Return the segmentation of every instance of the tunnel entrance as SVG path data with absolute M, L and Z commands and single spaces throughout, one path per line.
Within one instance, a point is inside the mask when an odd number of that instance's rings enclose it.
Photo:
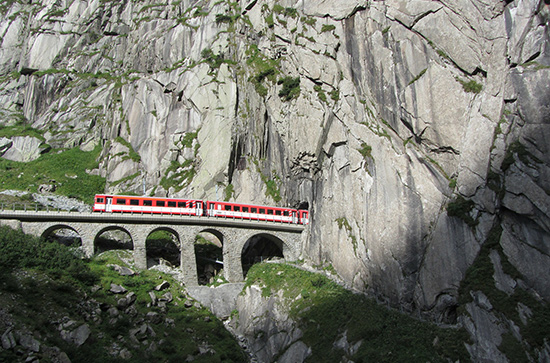
M 259 234 L 261 235 L 256 235 L 250 238 L 245 244 L 242 251 L 241 258 L 242 268 L 244 277 L 246 277 L 248 271 L 252 265 L 265 261 L 284 260 L 283 248 L 284 250 L 284 243 L 276 237 L 268 234 Z
M 198 281 L 199 285 L 207 285 L 212 283 L 225 281 L 223 275 L 223 235 L 217 231 L 207 230 L 198 234 L 195 239 L 195 254 L 196 260 Z
M 169 229 L 157 229 L 149 234 L 146 240 L 147 268 L 158 265 L 164 265 L 173 268 L 179 267 L 181 263 L 180 241 L 176 233 Z
M 42 238 L 48 242 L 56 242 L 64 245 L 70 247 L 78 248 L 82 247 L 82 240 L 79 234 L 73 228 L 62 225 L 58 225 L 60 226 L 55 226 L 48 229 L 42 234 Z
M 102 231 L 97 235 L 94 241 L 94 253 L 97 254 L 112 250 L 133 250 L 133 242 L 131 237 L 129 233 L 123 229 L 117 227 L 113 227 Z

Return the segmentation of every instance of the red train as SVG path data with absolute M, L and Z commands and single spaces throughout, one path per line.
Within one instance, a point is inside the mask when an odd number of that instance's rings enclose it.
M 308 211 L 288 208 L 263 206 L 234 203 L 184 199 L 111 195 L 96 195 L 94 201 L 93 212 L 102 212 L 139 213 L 164 214 L 171 214 L 228 218 L 268 221 L 305 225 L 309 223 L 309 218 Z

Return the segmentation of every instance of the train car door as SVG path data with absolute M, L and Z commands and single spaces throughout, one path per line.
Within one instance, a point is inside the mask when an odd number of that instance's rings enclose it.
M 208 203 L 208 216 L 215 216 L 215 203 L 209 202 Z
M 300 212 L 301 216 L 301 224 L 306 225 L 309 223 L 308 212 L 309 211 L 302 211 Z
M 108 212 L 112 212 L 112 206 L 113 198 L 111 198 L 107 197 L 106 200 L 105 211 Z
M 298 223 L 298 221 L 296 211 L 292 211 L 291 213 L 292 219 L 292 223 L 294 224 Z
M 198 201 L 197 203 L 196 201 L 196 215 L 198 216 L 202 216 L 203 212 L 202 205 L 202 201 Z

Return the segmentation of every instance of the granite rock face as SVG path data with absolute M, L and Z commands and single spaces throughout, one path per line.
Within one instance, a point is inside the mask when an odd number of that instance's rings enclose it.
M 45 143 L 55 148 L 103 146 L 100 173 L 107 178 L 109 192 L 142 192 L 143 184 L 148 194 L 232 200 L 310 208 L 311 220 L 302 256 L 315 264 L 329 263 L 348 284 L 410 311 L 416 311 L 442 322 L 455 322 L 461 281 L 495 228 L 502 229 L 497 242 L 504 258 L 520 273 L 521 286 L 548 301 L 547 267 L 550 261 L 550 154 L 549 150 L 550 96 L 549 5 L 541 0 L 431 1 L 421 0 L 351 1 L 183 1 L 164 4 L 152 2 L 66 0 L 4 6 L 0 30 L 0 116 L 4 126 L 23 122 L 44 131 Z M 490 320 L 494 318 L 471 306 L 472 319 Z M 500 342 L 496 337 L 480 357 L 487 358 Z M 0 151 L 14 146 L 17 141 L 2 138 Z M 501 275 L 496 284 L 515 285 Z

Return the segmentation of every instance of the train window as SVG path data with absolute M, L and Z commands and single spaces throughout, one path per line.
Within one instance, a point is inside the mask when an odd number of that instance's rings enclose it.
M 127 204 L 126 203 L 126 199 L 117 199 L 116 202 L 116 204 L 123 205 Z
M 257 213 L 257 208 L 251 208 L 251 213 Z
M 287 211 L 283 211 L 283 216 L 289 216 L 289 212 Z
M 104 198 L 97 198 L 96 201 L 98 203 L 104 203 Z
M 275 213 L 276 214 L 274 215 L 281 216 L 281 211 L 280 210 L 276 210 Z
M 131 199 L 130 201 L 130 205 L 138 206 L 139 204 L 139 200 L 135 199 Z
M 234 206 L 234 211 L 239 212 L 240 212 L 240 206 Z
M 267 210 L 267 214 L 269 215 L 273 215 L 273 210 Z
M 224 208 L 226 211 L 231 211 L 231 206 L 229 205 L 225 205 Z
M 152 206 L 152 201 L 150 200 L 144 200 L 143 203 L 144 206 Z
M 177 204 L 178 208 L 184 208 L 186 207 L 186 203 L 184 202 L 178 202 Z
M 243 207 L 242 210 L 242 212 L 247 213 L 249 212 L 249 208 L 247 207 Z
M 168 203 L 168 207 L 176 207 L 176 202 L 174 201 L 169 201 Z
M 261 214 L 265 214 L 265 209 L 261 208 L 259 210 L 260 215 Z
M 165 202 L 163 201 L 156 201 L 156 206 L 163 207 L 165 206 Z

